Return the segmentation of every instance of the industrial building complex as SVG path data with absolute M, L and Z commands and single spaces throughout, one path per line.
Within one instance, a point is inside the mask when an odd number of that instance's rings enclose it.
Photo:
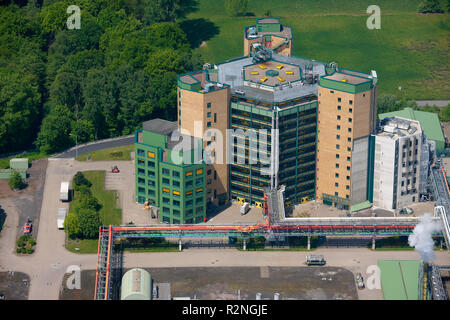
M 407 110 L 381 115 L 382 122 L 377 122 L 377 72 L 367 73 L 341 68 L 335 63 L 328 63 L 292 56 L 292 29 L 281 24 L 278 18 L 257 18 L 256 25 L 244 28 L 244 56 L 213 65 L 206 64 L 203 69 L 178 76 L 178 121 L 171 123 L 157 119 L 144 123 L 142 131 L 136 132 L 136 200 L 159 210 L 160 221 L 171 223 L 194 223 L 203 221 L 206 211 L 197 206 L 187 209 L 197 198 L 204 209 L 211 204 L 218 206 L 234 201 L 262 209 L 265 191 L 284 187 L 284 205 L 287 211 L 299 204 L 314 201 L 352 212 L 375 206 L 389 210 L 399 210 L 426 195 L 429 167 L 435 150 L 441 151 L 443 138 L 439 134 L 432 117 L 423 112 Z M 193 181 L 174 181 L 169 185 L 169 177 L 160 179 L 163 175 L 148 167 L 153 162 L 148 155 L 155 156 L 167 166 L 168 156 L 155 150 L 165 148 L 154 135 L 163 130 L 176 130 L 189 135 L 199 157 L 191 173 L 190 166 L 183 165 L 183 179 L 190 177 Z M 194 177 L 197 171 L 202 173 L 200 177 Z M 164 193 L 166 206 L 162 206 Z

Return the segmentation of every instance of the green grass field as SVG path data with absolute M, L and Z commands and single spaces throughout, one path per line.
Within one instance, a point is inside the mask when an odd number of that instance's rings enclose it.
M 109 148 L 93 152 L 90 153 L 91 157 L 91 161 L 96 161 L 119 160 L 131 160 L 130 154 L 134 149 L 134 145 L 128 145 L 126 146 Z M 87 161 L 89 153 L 85 153 L 77 156 L 76 160 L 81 161 Z
M 379 79 L 379 94 L 396 94 L 399 98 L 408 97 L 414 99 L 450 99 L 449 62 L 450 55 L 448 49 L 450 25 L 449 14 L 427 15 L 418 15 L 416 10 L 420 0 L 402 0 L 396 1 L 380 0 L 375 3 L 381 8 L 381 30 L 369 30 L 366 26 L 367 14 L 365 9 L 374 2 L 367 0 L 349 0 L 345 1 L 325 0 L 250 0 L 246 16 L 233 18 L 225 12 L 222 0 L 200 0 L 199 10 L 188 15 L 187 20 L 182 23 L 190 41 L 205 58 L 207 62 L 216 63 L 243 55 L 243 27 L 255 24 L 255 19 L 262 16 L 268 8 L 272 16 L 279 17 L 282 23 L 293 27 L 293 55 L 328 62 L 335 61 L 341 67 L 368 72 L 373 69 L 377 71 Z M 444 9 L 447 1 L 442 1 Z M 200 34 L 198 26 L 202 26 Z M 402 90 L 397 90 L 400 85 Z
M 98 239 L 85 239 L 83 240 L 69 240 L 66 244 L 66 249 L 70 251 L 75 253 L 86 254 L 90 254 L 97 253 L 98 249 Z M 77 248 L 80 250 L 75 250 L 75 248 Z

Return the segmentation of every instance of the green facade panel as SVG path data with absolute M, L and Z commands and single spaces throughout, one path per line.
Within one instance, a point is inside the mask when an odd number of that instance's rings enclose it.
M 179 165 L 171 162 L 171 150 L 151 145 L 155 143 L 161 146 L 160 142 L 167 138 L 167 136 L 155 133 L 147 134 L 144 129 L 142 143 L 135 141 L 135 147 L 136 179 L 136 201 L 142 204 L 148 201 L 149 204 L 160 209 L 160 221 L 164 223 L 177 224 L 189 224 L 202 222 L 206 217 L 206 166 L 203 161 L 195 163 Z M 163 161 L 163 152 L 167 153 L 165 161 Z M 194 150 L 188 150 L 189 154 L 193 154 Z M 146 140 L 146 138 L 154 138 L 160 136 L 151 140 Z
M 324 88 L 332 89 L 349 93 L 355 94 L 368 91 L 371 90 L 371 86 L 372 82 L 369 80 L 360 84 L 354 85 L 356 84 L 345 83 L 347 82 L 338 81 L 321 77 L 320 80 L 320 86 Z

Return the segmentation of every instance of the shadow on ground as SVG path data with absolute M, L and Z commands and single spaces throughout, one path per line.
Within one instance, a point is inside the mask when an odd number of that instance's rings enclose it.
M 219 33 L 219 29 L 214 23 L 207 19 L 201 18 L 196 19 L 186 20 L 180 23 L 181 28 L 186 34 L 189 42 L 192 48 L 196 48 L 200 46 L 203 41 L 207 41 Z

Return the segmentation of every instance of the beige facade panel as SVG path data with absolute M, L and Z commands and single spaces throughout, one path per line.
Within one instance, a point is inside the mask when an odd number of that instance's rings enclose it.
M 228 201 L 228 185 L 229 170 L 226 161 L 226 131 L 229 125 L 229 89 L 227 88 L 204 93 L 185 90 L 178 88 L 178 115 L 180 128 L 188 130 L 192 136 L 204 139 L 204 148 L 209 149 L 214 145 L 215 139 L 219 140 L 220 136 L 214 137 L 213 130 L 211 130 L 211 135 L 208 137 L 207 129 L 216 129 L 222 133 L 223 143 L 217 141 L 219 145 L 222 145 L 222 159 L 219 159 L 220 152 L 217 150 L 211 150 L 212 156 L 217 158 L 211 165 L 207 165 L 207 172 L 211 169 L 211 174 L 206 176 L 207 182 L 207 198 L 212 200 L 215 205 L 219 204 L 219 197 L 225 197 L 224 200 Z M 212 145 L 208 148 L 208 142 Z

